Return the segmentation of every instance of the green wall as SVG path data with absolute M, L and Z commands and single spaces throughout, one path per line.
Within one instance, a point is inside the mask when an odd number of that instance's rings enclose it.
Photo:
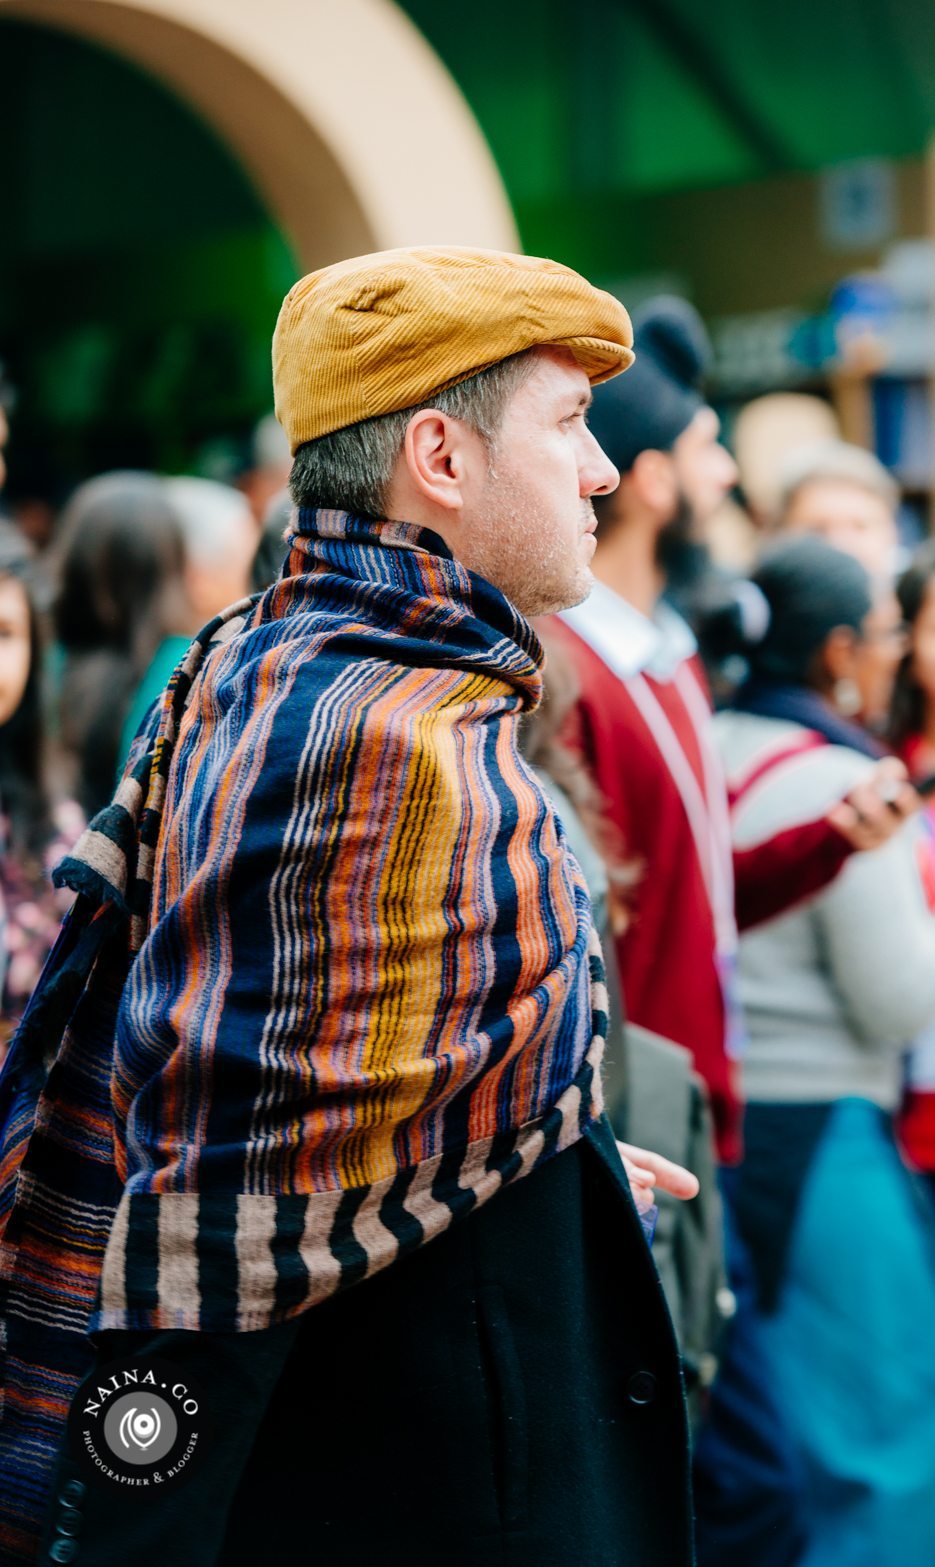
M 864 157 L 908 158 L 920 154 L 935 123 L 935 9 L 929 0 L 793 0 L 772 7 L 746 0 L 626 0 L 473 0 L 469 7 L 436 0 L 401 0 L 404 8 L 432 43 L 474 109 L 503 175 L 527 250 L 549 252 L 599 276 L 612 277 L 660 263 L 653 202 L 678 192 L 733 186 Z

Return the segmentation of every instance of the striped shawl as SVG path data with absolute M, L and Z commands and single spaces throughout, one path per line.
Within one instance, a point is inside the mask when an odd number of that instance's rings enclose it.
M 540 697 L 541 650 L 533 630 L 495 589 L 457 564 L 440 538 L 406 524 L 372 522 L 335 512 L 300 512 L 283 578 L 266 593 L 219 618 L 195 642 L 140 736 L 114 804 L 95 820 L 58 876 L 80 895 L 38 986 L 0 1081 L 0 1301 L 5 1401 L 0 1429 L 0 1547 L 30 1543 L 67 1402 L 88 1361 L 87 1328 L 259 1329 L 294 1315 L 396 1260 L 571 1143 L 598 1114 L 607 995 L 584 882 L 542 788 L 517 752 L 517 724 Z

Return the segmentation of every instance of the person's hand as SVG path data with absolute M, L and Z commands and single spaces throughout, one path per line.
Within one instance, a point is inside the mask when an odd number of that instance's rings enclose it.
M 885 844 L 900 828 L 906 819 L 918 810 L 921 802 L 908 780 L 907 769 L 897 758 L 886 758 L 878 763 L 871 774 L 853 789 L 826 817 L 857 851 L 872 850 Z
M 697 1177 L 688 1170 L 653 1152 L 617 1140 L 617 1146 L 626 1171 L 637 1210 L 642 1214 L 654 1203 L 656 1187 L 680 1199 L 691 1199 L 698 1194 L 700 1187 Z

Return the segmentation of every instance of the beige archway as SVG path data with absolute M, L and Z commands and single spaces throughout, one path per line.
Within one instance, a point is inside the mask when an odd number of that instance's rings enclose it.
M 0 0 L 0 15 L 71 31 L 127 57 L 160 79 L 204 117 L 252 179 L 267 210 L 292 243 L 306 269 L 374 249 L 421 243 L 461 243 L 517 250 L 516 228 L 495 164 L 463 96 L 419 31 L 391 0 Z

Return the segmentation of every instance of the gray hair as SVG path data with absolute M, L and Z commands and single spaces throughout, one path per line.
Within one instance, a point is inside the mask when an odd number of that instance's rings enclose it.
M 433 408 L 467 424 L 481 436 L 492 460 L 506 405 L 531 372 L 537 350 L 532 349 L 505 359 L 411 407 L 361 421 L 299 446 L 288 483 L 296 506 L 332 508 L 378 519 L 385 515 L 386 496 L 410 420 L 420 409 Z
M 163 481 L 170 505 L 179 522 L 188 561 L 208 569 L 226 555 L 246 522 L 252 524 L 252 515 L 247 500 L 241 492 L 221 482 L 195 476 L 170 476 Z
M 282 469 L 289 464 L 291 456 L 288 439 L 274 413 L 271 412 L 262 418 L 255 427 L 251 439 L 251 459 L 254 467 L 260 469 Z
M 795 449 L 782 464 L 779 474 L 779 518 L 784 519 L 799 491 L 809 483 L 824 482 L 847 483 L 876 496 L 895 512 L 899 499 L 899 487 L 889 472 L 875 456 L 864 448 L 838 440 L 821 440 Z

